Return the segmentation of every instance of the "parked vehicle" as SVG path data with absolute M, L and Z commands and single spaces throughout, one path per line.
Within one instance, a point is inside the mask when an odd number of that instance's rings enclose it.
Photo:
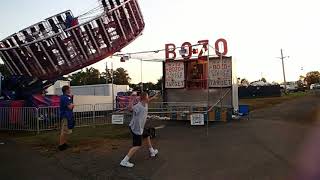
M 310 90 L 319 89 L 320 89 L 320 83 L 315 83 L 317 84 L 311 84 L 310 86 Z
M 286 86 L 287 90 L 287 92 L 298 92 L 301 88 L 300 89 L 297 83 L 298 82 L 287 82 Z M 282 84 L 280 85 L 281 89 L 283 89 L 286 87 L 284 86 L 286 85 Z
M 315 83 L 317 84 L 312 84 L 310 87 L 311 90 L 320 89 L 320 83 Z

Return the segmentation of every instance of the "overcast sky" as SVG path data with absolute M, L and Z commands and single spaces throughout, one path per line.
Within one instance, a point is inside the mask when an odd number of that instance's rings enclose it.
M 317 54 L 320 50 L 319 2 L 315 0 L 268 0 L 263 1 L 253 0 L 225 0 L 221 1 L 209 0 L 139 0 L 147 26 L 142 36 L 122 51 L 130 52 L 159 49 L 163 49 L 166 43 L 173 43 L 180 45 L 187 40 L 193 43 L 203 39 L 209 39 L 212 45 L 217 38 L 226 38 L 229 44 L 229 55 L 234 57 L 237 62 L 238 77 L 246 78 L 252 81 L 264 77 L 269 81 L 282 81 L 282 72 L 281 61 L 275 57 L 280 57 L 280 49 L 283 48 L 286 56 L 291 56 L 285 61 L 288 80 L 297 80 L 300 75 L 312 70 L 320 70 L 320 59 Z M 71 9 L 76 16 L 99 5 L 97 0 L 30 0 L 26 1 L 18 0 L 0 1 L 0 40 L 27 26 L 67 9 Z M 162 63 L 144 63 L 143 68 L 143 81 L 156 81 L 162 74 Z M 135 83 L 140 81 L 140 61 L 133 61 L 125 63 L 121 63 L 114 58 L 107 61 L 114 61 L 114 68 L 123 67 L 128 70 L 130 75 Z M 94 65 L 95 68 L 103 69 L 107 60 Z

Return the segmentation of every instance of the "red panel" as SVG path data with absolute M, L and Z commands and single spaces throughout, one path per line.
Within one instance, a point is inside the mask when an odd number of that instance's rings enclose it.
M 21 122 L 22 120 L 22 109 L 20 108 L 24 107 L 25 103 L 25 101 L 12 101 L 11 104 L 11 108 L 12 108 L 9 113 L 9 122 L 13 124 L 16 124 Z

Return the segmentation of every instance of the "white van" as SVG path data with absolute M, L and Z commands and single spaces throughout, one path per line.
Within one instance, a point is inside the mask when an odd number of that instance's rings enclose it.
M 320 89 L 320 84 L 318 83 L 314 84 L 311 84 L 310 86 L 310 90 L 316 89 Z

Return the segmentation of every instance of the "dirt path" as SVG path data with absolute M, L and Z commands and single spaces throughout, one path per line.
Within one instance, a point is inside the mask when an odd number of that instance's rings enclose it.
M 21 145 L 17 144 L 14 142 L 0 137 L 0 143 L 1 141 L 0 150 L 0 179 L 7 180 L 45 180 L 68 179 L 72 180 L 74 179 L 78 179 L 72 172 L 65 168 L 54 158 L 48 158 L 41 155 L 36 151 L 32 150 L 28 147 Z
M 267 179 L 285 179 L 292 170 L 295 162 L 297 152 L 312 128 L 310 121 L 316 107 L 320 105 L 320 97 L 303 97 L 280 104 L 270 108 L 257 111 L 253 113 L 250 121 L 233 122 L 228 124 L 215 123 L 210 125 L 209 136 L 206 136 L 206 127 L 190 127 L 189 123 L 183 122 L 169 122 L 165 128 L 158 131 L 159 135 L 156 142 L 156 147 L 159 147 L 160 153 L 156 159 L 149 158 L 145 149 L 137 154 L 132 160 L 137 165 L 132 170 L 119 167 L 119 162 L 129 147 L 130 142 L 124 141 L 112 148 L 103 146 L 93 150 L 76 153 L 69 151 L 55 154 L 53 158 L 46 159 L 32 152 L 25 153 L 16 151 L 14 147 L 4 150 L 0 147 L 1 166 L 10 163 L 3 169 L 7 170 L 4 177 L 18 177 L 13 179 L 22 179 L 16 175 L 14 167 L 17 163 L 34 161 L 34 167 L 19 165 L 21 171 L 25 172 L 37 168 L 38 170 L 33 173 L 25 173 L 26 177 L 43 177 L 42 174 L 55 174 L 78 179 L 125 179 L 136 180 L 153 179 L 158 180 L 195 179 L 241 179 L 245 180 L 254 179 L 262 180 Z M 0 167 L 0 176 L 2 173 L 3 167 Z M 30 153 L 36 155 L 26 156 Z M 5 153 L 10 149 L 11 153 Z M 40 172 L 38 176 L 35 172 Z

